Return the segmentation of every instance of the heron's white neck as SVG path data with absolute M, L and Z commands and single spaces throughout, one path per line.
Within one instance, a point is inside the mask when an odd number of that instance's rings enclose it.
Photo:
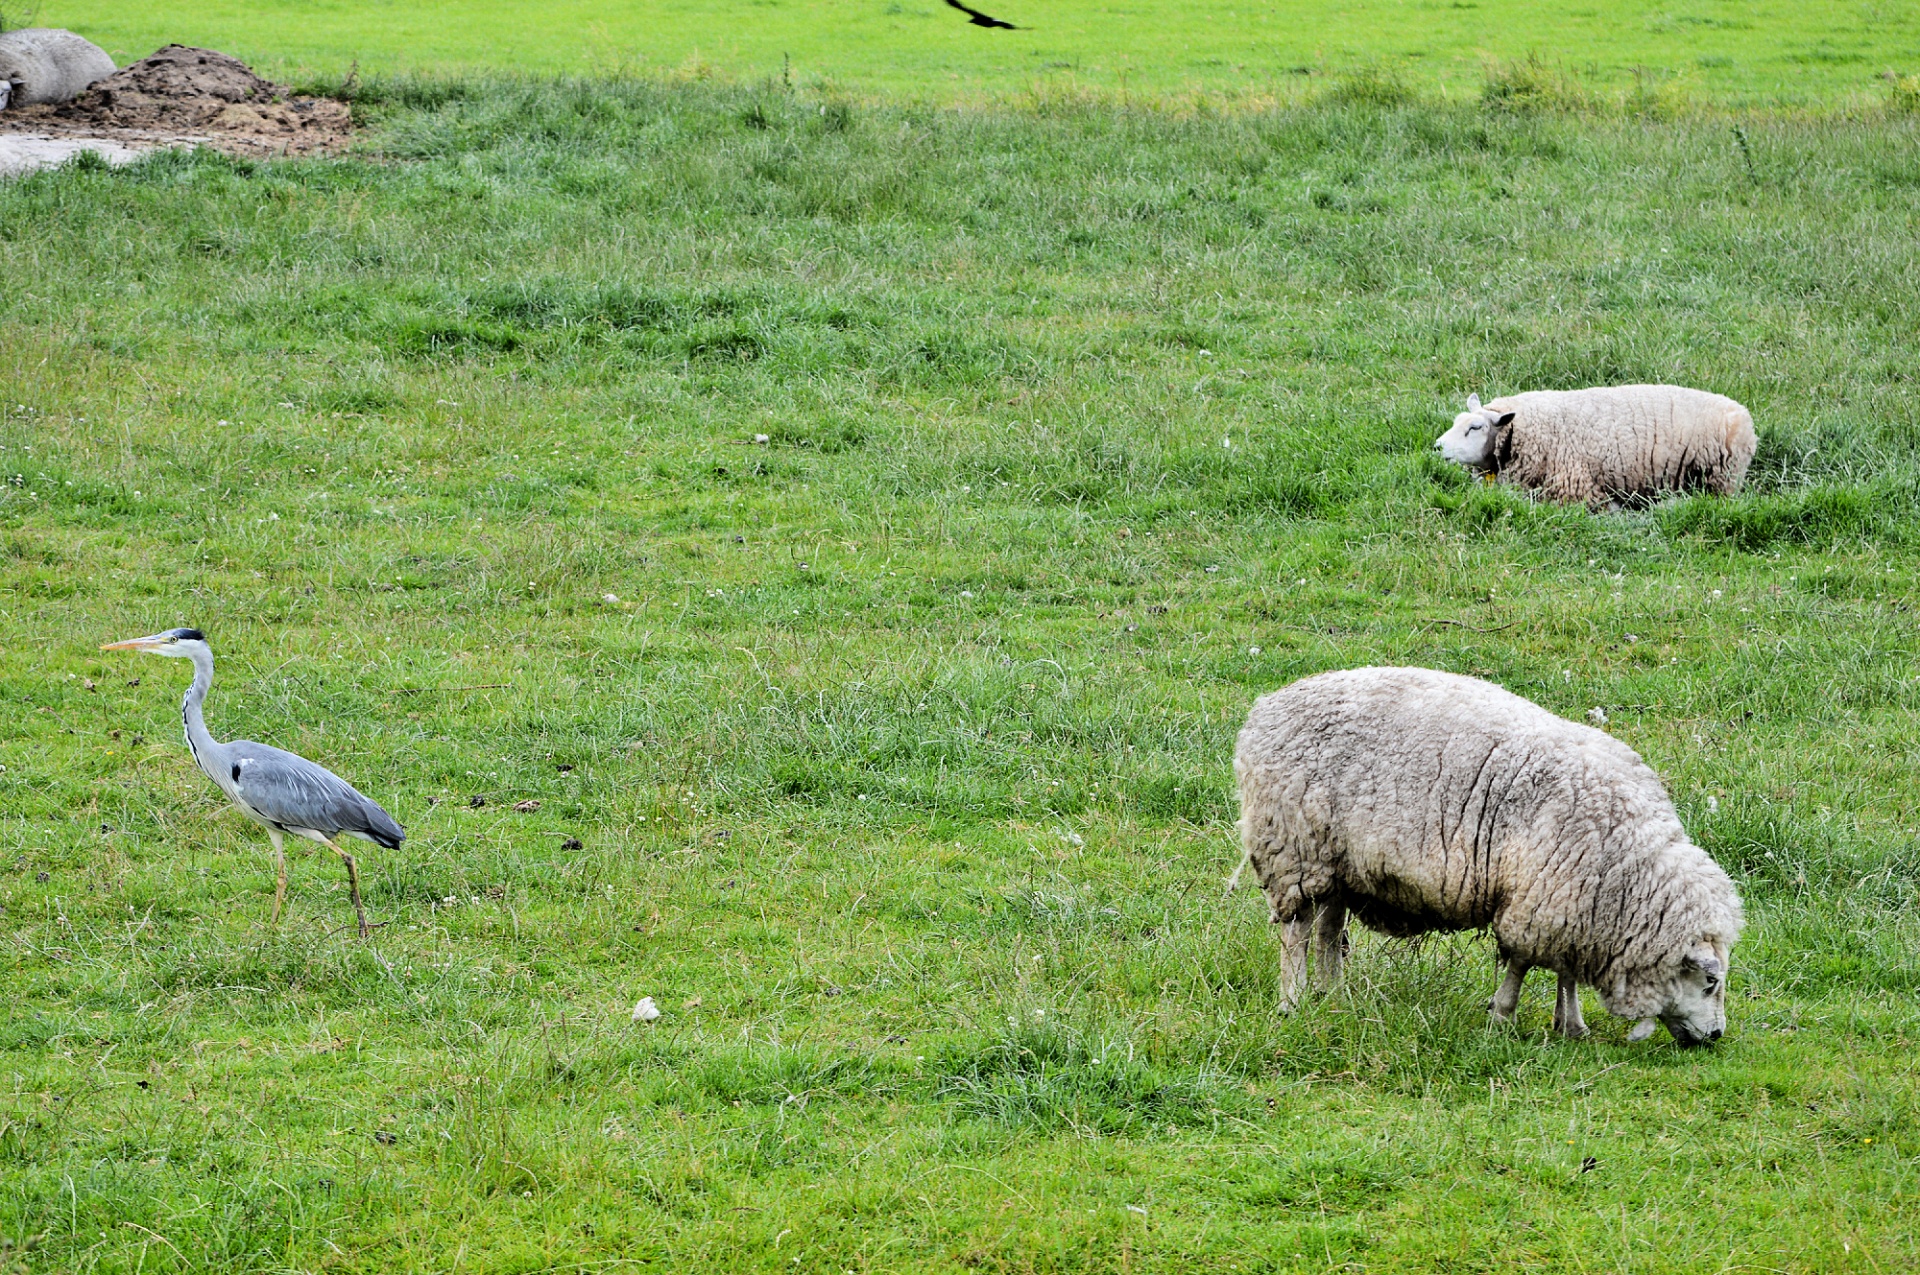
M 192 651 L 190 655 L 195 671 L 193 680 L 182 701 L 182 713 L 186 739 L 196 760 L 207 773 L 214 774 L 219 764 L 220 746 L 213 738 L 204 721 L 202 705 L 210 687 L 213 675 L 213 661 L 210 650 L 202 648 Z

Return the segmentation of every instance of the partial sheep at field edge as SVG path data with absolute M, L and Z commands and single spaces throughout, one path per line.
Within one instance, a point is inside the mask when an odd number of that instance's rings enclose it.
M 1729 496 L 1738 492 L 1758 446 L 1751 416 L 1745 407 L 1727 396 L 1682 386 L 1638 384 L 1567 391 L 1532 391 L 1498 398 L 1483 406 L 1476 395 L 1434 446 L 1444 457 L 1522 487 L 1556 503 L 1582 503 L 1594 510 L 1643 503 L 1668 492 L 1702 491 Z
M 24 28 L 0 33 L 0 108 L 65 102 L 117 70 L 111 58 L 103 49 L 70 31 L 53 28 Z

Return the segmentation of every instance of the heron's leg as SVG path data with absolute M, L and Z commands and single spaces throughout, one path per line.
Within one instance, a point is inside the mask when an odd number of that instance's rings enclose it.
M 1511 1020 L 1517 1008 L 1525 979 L 1531 967 L 1523 961 L 1515 959 L 1507 961 L 1507 971 L 1504 979 L 1488 1006 L 1494 1021 L 1506 1022 Z
M 1564 972 L 1559 974 L 1554 1021 L 1554 1028 L 1567 1039 L 1577 1039 L 1587 1035 L 1588 1030 L 1583 1020 L 1576 982 L 1572 976 Z
M 1323 991 L 1331 990 L 1340 979 L 1347 947 L 1345 927 L 1347 908 L 1343 900 L 1335 899 L 1322 902 L 1318 909 L 1314 937 L 1316 986 Z
M 273 922 L 277 925 L 281 915 L 287 888 L 287 866 L 283 835 L 277 828 L 268 828 L 274 851 L 277 875 L 277 886 L 273 914 Z
M 370 929 L 363 907 L 358 884 L 356 862 L 352 855 L 330 839 L 324 842 L 340 856 L 345 866 L 349 881 L 351 901 L 356 913 L 360 938 L 365 938 L 370 934 Z

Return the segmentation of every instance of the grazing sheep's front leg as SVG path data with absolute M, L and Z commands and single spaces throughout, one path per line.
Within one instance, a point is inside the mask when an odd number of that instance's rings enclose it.
M 1588 1030 L 1583 1020 L 1576 982 L 1572 976 L 1563 972 L 1559 974 L 1554 1021 L 1554 1029 L 1568 1039 L 1578 1039 L 1588 1035 Z
M 1516 1011 L 1525 979 L 1532 967 L 1519 959 L 1508 960 L 1506 976 L 1489 1004 L 1490 1013 L 1496 1022 L 1510 1022 Z
M 1347 908 L 1343 901 L 1335 900 L 1321 903 L 1318 910 L 1314 935 L 1316 987 L 1323 992 L 1331 990 L 1340 980 L 1347 945 L 1345 927 Z
M 1290 1013 L 1297 1008 L 1306 973 L 1311 916 L 1310 912 L 1282 922 L 1283 928 L 1279 1005 L 1281 1012 Z

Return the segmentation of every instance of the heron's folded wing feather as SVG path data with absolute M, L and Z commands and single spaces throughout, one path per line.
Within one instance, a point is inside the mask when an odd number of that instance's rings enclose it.
M 246 804 L 277 824 L 290 829 L 311 829 L 330 836 L 341 833 L 358 835 L 391 848 L 403 840 L 404 832 L 386 811 L 330 771 L 293 753 L 248 741 L 235 741 L 229 748 L 236 792 Z

